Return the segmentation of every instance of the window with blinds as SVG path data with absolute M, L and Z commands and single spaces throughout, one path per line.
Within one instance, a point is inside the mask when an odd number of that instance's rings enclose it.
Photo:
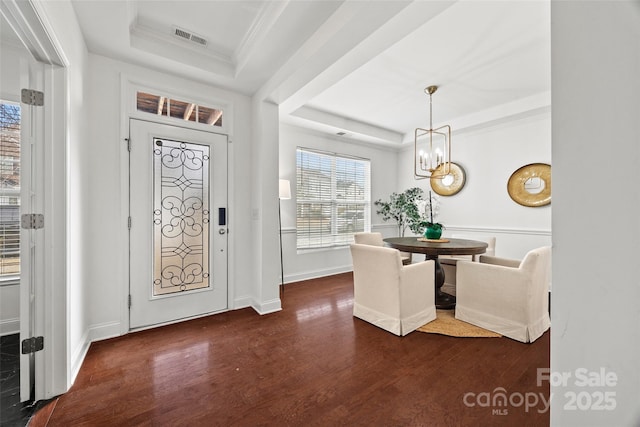
M 18 279 L 20 272 L 20 141 L 21 109 L 19 104 L 4 101 L 0 101 L 0 283 L 7 283 Z
M 370 160 L 299 148 L 296 153 L 297 174 L 296 178 L 297 234 L 297 249 L 325 248 L 348 245 L 353 242 L 354 232 L 370 231 L 371 218 L 370 209 Z

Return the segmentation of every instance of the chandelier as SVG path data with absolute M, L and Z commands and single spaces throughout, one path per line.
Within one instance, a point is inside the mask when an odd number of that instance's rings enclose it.
M 424 90 L 429 96 L 429 129 L 415 128 L 414 151 L 414 173 L 415 179 L 423 179 L 427 178 L 442 179 L 451 173 L 451 128 L 448 124 L 435 129 L 434 130 L 432 120 L 432 96 L 439 87 L 431 85 Z

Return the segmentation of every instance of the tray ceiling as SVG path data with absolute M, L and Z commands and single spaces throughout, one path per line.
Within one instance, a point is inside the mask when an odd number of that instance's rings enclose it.
M 427 124 L 428 98 L 422 90 L 433 83 L 441 87 L 434 96 L 434 124 L 445 122 L 459 128 L 511 116 L 538 112 L 550 106 L 550 10 L 548 1 L 374 1 L 99 1 L 77 1 L 73 2 L 89 51 L 94 53 L 176 74 L 250 95 L 258 94 L 279 104 L 283 121 L 329 133 L 346 132 L 347 137 L 375 143 L 400 146 L 409 140 L 414 128 Z M 177 29 L 194 35 L 198 43 L 174 35 Z

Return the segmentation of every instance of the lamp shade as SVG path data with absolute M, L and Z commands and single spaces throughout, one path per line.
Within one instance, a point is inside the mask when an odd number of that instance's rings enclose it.
M 279 182 L 279 198 L 282 199 L 291 199 L 291 196 L 290 181 L 285 179 L 280 179 Z

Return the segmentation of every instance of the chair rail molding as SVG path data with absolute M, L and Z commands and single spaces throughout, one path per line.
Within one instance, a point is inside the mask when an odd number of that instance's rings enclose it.
M 283 236 L 287 236 L 282 243 L 285 249 L 284 268 L 284 280 L 285 284 L 353 271 L 348 252 L 349 245 L 311 250 L 297 251 L 295 245 L 296 227 L 289 226 L 282 229 Z M 487 235 L 498 236 L 497 253 L 501 256 L 515 259 L 520 258 L 530 250 L 536 247 L 551 244 L 551 230 L 545 229 L 533 229 L 458 225 L 446 225 L 445 232 L 449 235 L 458 233 L 482 236 Z M 381 232 L 384 237 L 397 236 L 397 223 L 384 223 L 372 224 L 371 230 Z M 246 305 L 247 301 L 243 301 L 240 305 Z
M 493 227 L 458 226 L 454 225 L 446 225 L 446 230 L 459 232 L 480 233 L 507 234 L 533 235 L 542 236 L 552 236 L 552 230 L 536 229 L 523 229 L 515 228 Z
M 398 225 L 394 223 L 379 223 L 377 224 L 372 224 L 371 227 L 372 230 L 377 229 L 375 230 L 382 229 L 386 229 L 390 228 L 397 229 L 398 227 Z

